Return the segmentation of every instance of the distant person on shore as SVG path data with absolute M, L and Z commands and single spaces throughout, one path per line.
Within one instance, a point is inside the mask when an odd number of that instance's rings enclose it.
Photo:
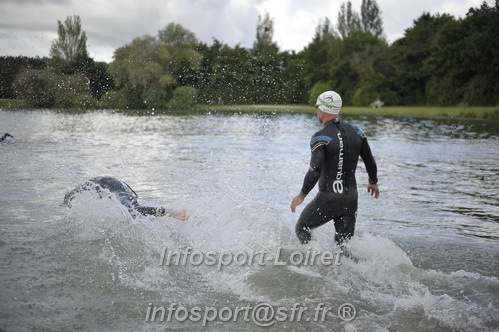
M 1 142 L 7 139 L 8 138 L 14 138 L 13 136 L 8 133 L 6 133 L 1 137 L 0 138 L 0 142 Z
M 370 104 L 370 106 L 372 109 L 377 109 L 381 108 L 384 104 L 385 103 L 379 100 L 377 100 Z
M 139 205 L 137 200 L 138 196 L 133 189 L 124 182 L 111 177 L 97 177 L 87 181 L 83 184 L 70 191 L 65 195 L 63 203 L 61 205 L 71 208 L 71 202 L 78 192 L 94 190 L 99 194 L 99 198 L 107 197 L 111 199 L 111 196 L 107 195 L 106 189 L 116 197 L 120 203 L 128 208 L 128 210 L 132 215 L 136 211 L 145 216 L 149 215 L 158 216 L 171 216 L 181 220 L 188 220 L 187 210 L 183 209 L 167 209 L 163 207 L 146 207 Z
M 298 238 L 303 245 L 311 241 L 311 230 L 333 220 L 336 232 L 335 241 L 339 246 L 354 235 L 358 201 L 357 185 L 355 175 L 359 155 L 363 160 L 370 180 L 366 190 L 375 198 L 379 198 L 379 192 L 377 174 L 377 166 L 364 132 L 359 128 L 341 120 L 339 114 L 342 104 L 341 96 L 333 91 L 326 91 L 319 96 L 316 103 L 316 110 L 319 121 L 324 124 L 324 128 L 314 134 L 311 140 L 311 159 L 309 169 L 305 176 L 301 192 L 293 198 L 290 206 L 293 213 L 300 204 L 319 181 L 319 191 L 313 200 L 304 208 L 296 225 L 295 230 Z

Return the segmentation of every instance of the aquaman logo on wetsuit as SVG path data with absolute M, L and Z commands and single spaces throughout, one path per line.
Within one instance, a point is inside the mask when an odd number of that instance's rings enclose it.
M 337 137 L 338 135 L 339 143 L 339 147 L 338 166 L 338 170 L 336 175 L 336 179 L 333 183 L 333 191 L 336 193 L 343 193 L 343 140 L 341 136 L 341 132 L 338 132 Z

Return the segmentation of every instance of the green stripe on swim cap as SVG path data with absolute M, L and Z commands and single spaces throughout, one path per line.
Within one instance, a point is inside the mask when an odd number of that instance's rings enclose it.
M 332 114 L 339 114 L 339 112 L 342 106 L 342 101 L 341 96 L 337 93 L 333 91 L 327 91 L 323 93 L 317 98 L 316 106 L 321 110 L 321 111 Z

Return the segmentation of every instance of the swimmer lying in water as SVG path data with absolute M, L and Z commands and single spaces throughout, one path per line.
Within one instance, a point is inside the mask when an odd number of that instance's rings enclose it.
M 133 190 L 133 189 L 124 182 L 111 177 L 97 177 L 87 181 L 83 184 L 70 191 L 65 195 L 63 203 L 60 205 L 71 207 L 71 202 L 77 193 L 81 193 L 83 190 L 87 191 L 94 190 L 99 194 L 99 198 L 105 197 L 106 193 L 103 189 L 105 189 L 114 194 L 121 204 L 129 208 L 129 212 L 133 214 L 134 210 L 145 216 L 149 215 L 160 216 L 171 216 L 183 220 L 188 220 L 187 210 L 183 209 L 167 209 L 163 207 L 146 207 L 139 205 L 137 200 L 138 196 Z
M 10 137 L 10 138 L 14 138 L 13 136 L 8 133 L 6 133 L 1 137 L 0 138 L 0 142 L 1 142 Z

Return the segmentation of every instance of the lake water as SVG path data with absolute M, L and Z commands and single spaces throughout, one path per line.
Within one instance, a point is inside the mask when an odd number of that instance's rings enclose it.
M 44 111 L 20 111 L 0 110 L 0 135 L 7 131 L 16 138 L 0 143 L 0 329 L 7 331 L 237 331 L 497 331 L 499 324 L 499 123 L 476 120 L 450 120 L 407 117 L 351 116 L 343 113 L 343 120 L 360 125 L 366 133 L 378 164 L 381 196 L 377 201 L 364 192 L 367 176 L 361 161 L 358 168 L 359 202 L 356 235 L 348 246 L 358 261 L 342 257 L 330 265 L 325 260 L 305 265 L 307 253 L 337 253 L 332 222 L 312 232 L 315 239 L 306 247 L 299 244 L 293 229 L 304 203 L 295 215 L 289 211 L 290 199 L 299 192 L 309 161 L 309 139 L 321 126 L 312 114 L 227 114 L 147 115 L 102 111 L 73 114 Z M 139 203 L 189 209 L 190 220 L 182 221 L 168 217 L 133 217 L 113 199 L 99 199 L 89 191 L 76 196 L 72 209 L 59 206 L 66 192 L 91 177 L 111 175 L 126 182 L 139 194 Z M 218 258 L 214 266 L 207 258 L 211 255 Z M 164 263 L 169 252 L 171 261 Z M 316 187 L 305 203 L 316 193 Z

